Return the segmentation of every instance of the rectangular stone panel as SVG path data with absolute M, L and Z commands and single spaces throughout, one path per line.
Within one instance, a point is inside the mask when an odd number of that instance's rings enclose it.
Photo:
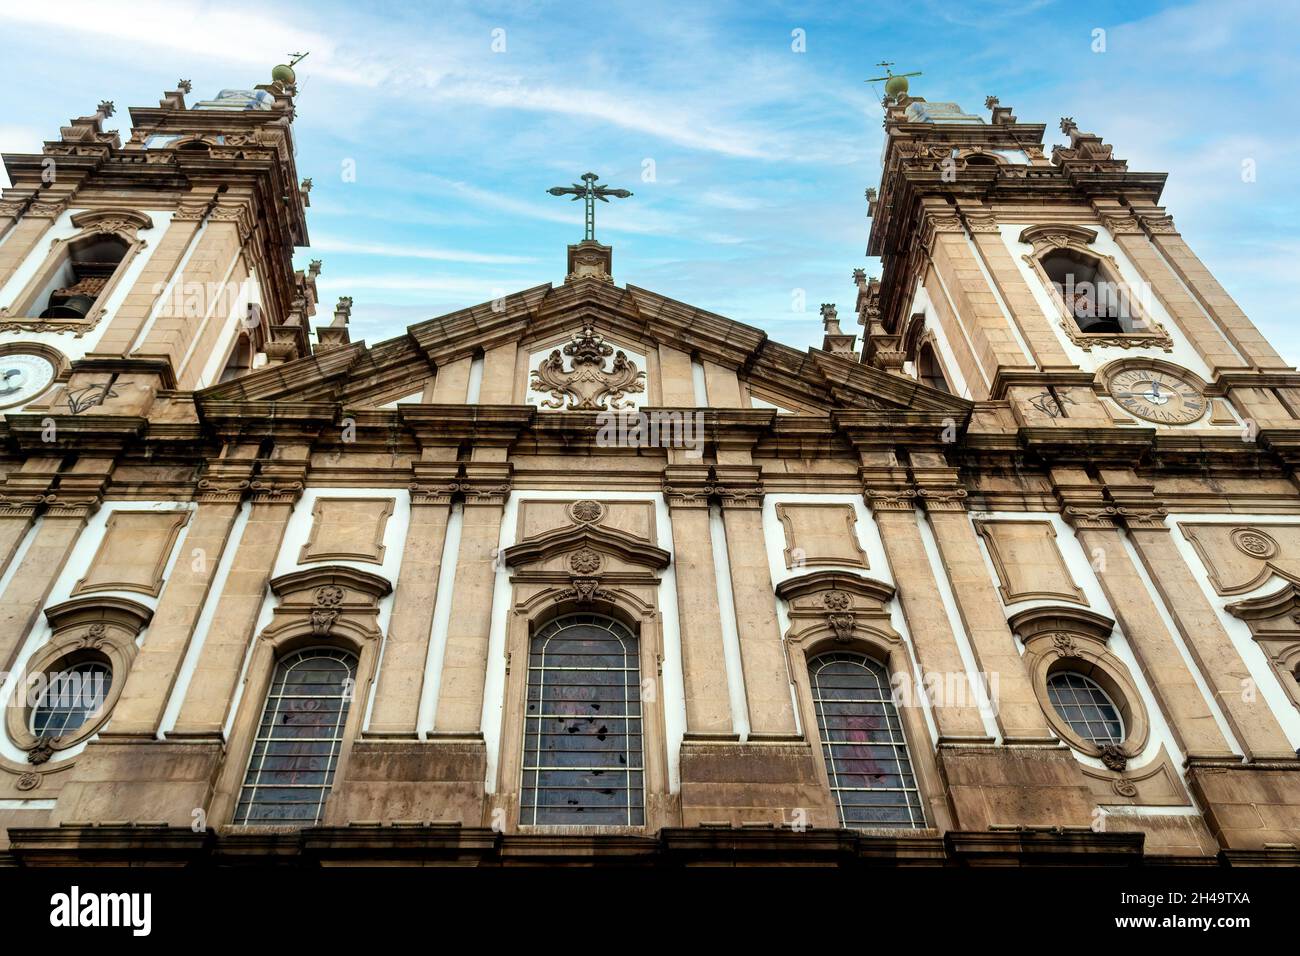
M 1072 577 L 1056 542 L 1056 533 L 1051 523 L 1043 521 L 978 521 L 974 524 L 986 545 L 999 579 L 999 592 L 1005 605 L 1028 600 L 1050 600 L 1087 605 L 1085 596 Z
M 322 561 L 343 560 L 382 564 L 385 552 L 383 541 L 387 523 L 394 510 L 394 498 L 343 498 L 317 498 L 313 511 L 313 525 L 308 541 L 300 550 L 299 564 Z
M 108 590 L 124 590 L 157 596 L 162 588 L 164 570 L 179 533 L 189 520 L 189 512 L 181 511 L 154 512 L 144 511 L 115 511 L 109 517 L 101 543 L 84 577 L 79 580 L 73 590 L 73 595 Z
M 806 504 L 782 503 L 776 506 L 776 513 L 784 528 L 786 544 L 784 555 L 787 568 L 830 566 L 869 567 L 868 557 L 859 545 L 856 533 L 856 512 L 850 504 L 812 503 Z

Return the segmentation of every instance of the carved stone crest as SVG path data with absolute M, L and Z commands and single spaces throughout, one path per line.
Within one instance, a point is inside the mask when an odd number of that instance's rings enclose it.
M 614 350 L 590 324 L 585 324 L 562 349 L 556 349 L 532 372 L 530 386 L 533 392 L 549 393 L 550 397 L 541 402 L 542 408 L 576 410 L 622 409 L 631 405 L 626 397 L 628 393 L 639 393 L 645 391 L 645 376 L 622 350 Z M 612 355 L 612 365 L 607 370 L 606 362 Z M 566 369 L 566 356 L 570 367 Z
M 1120 772 L 1126 769 L 1128 756 L 1117 744 L 1108 744 L 1101 748 L 1100 758 L 1107 768 L 1113 771 Z

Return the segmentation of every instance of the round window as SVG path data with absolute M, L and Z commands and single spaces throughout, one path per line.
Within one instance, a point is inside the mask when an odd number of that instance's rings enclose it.
M 46 683 L 31 711 L 30 730 L 34 737 L 56 739 L 74 733 L 96 715 L 102 708 L 112 684 L 112 671 L 108 664 L 100 661 L 83 661 L 70 667 L 51 670 L 46 677 Z
M 1081 674 L 1070 671 L 1061 671 L 1049 677 L 1047 684 L 1049 698 L 1054 708 L 1075 734 L 1100 748 L 1122 744 L 1125 735 L 1121 713 L 1110 697 L 1097 682 Z

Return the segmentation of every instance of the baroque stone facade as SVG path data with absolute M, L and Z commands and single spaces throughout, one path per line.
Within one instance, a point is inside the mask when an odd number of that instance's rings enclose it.
M 612 250 L 590 239 L 569 248 L 567 278 L 424 321 L 376 345 L 349 340 L 350 298 L 313 329 L 319 264 L 295 271 L 289 253 L 305 244 L 310 180 L 298 184 L 292 135 L 294 89 L 278 82 L 186 107 L 185 85 L 132 116 L 129 142 L 102 128 L 113 106 L 73 121 L 40 154 L 4 156 L 13 185 L 0 200 L 0 656 L 6 717 L 0 747 L 0 864 L 230 861 L 519 863 L 552 862 L 1034 863 L 1300 863 L 1300 488 L 1300 382 L 1186 244 L 1159 203 L 1164 174 L 1132 172 L 1100 138 L 1063 122 L 1070 144 L 1045 154 L 1043 125 L 1021 123 L 993 100 L 990 120 L 901 93 L 887 103 L 884 175 L 869 197 L 878 279 L 856 271 L 861 345 L 826 304 L 824 347 L 797 352 L 759 330 L 613 278 Z

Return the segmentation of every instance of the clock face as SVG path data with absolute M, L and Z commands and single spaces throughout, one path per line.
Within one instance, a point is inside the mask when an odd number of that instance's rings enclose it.
M 0 408 L 5 408 L 26 402 L 46 389 L 53 380 L 56 371 L 54 365 L 43 356 L 27 353 L 0 354 Z
M 1190 424 L 1201 418 L 1207 410 L 1208 400 L 1190 377 L 1161 368 L 1129 366 L 1110 377 L 1108 384 L 1109 394 L 1123 409 L 1140 418 L 1161 424 L 1176 425 Z

